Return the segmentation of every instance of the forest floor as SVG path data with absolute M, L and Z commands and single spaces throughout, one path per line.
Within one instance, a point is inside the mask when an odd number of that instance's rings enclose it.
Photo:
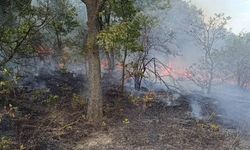
M 147 104 L 146 108 L 142 102 L 136 103 L 130 97 L 119 98 L 113 89 L 105 93 L 104 113 L 105 117 L 101 126 L 93 126 L 86 121 L 86 105 L 78 102 L 80 98 L 73 94 L 75 92 L 73 88 L 66 84 L 65 80 L 61 83 L 66 86 L 60 86 L 44 93 L 34 92 L 27 92 L 27 90 L 23 90 L 15 94 L 14 100 L 11 106 L 1 111 L 2 117 L 0 124 L 0 134 L 1 138 L 0 145 L 0 149 L 9 149 L 13 150 L 17 149 L 52 150 L 141 150 L 178 150 L 182 149 L 189 150 L 203 150 L 201 149 L 211 150 L 250 149 L 247 137 L 234 130 L 229 130 L 211 120 L 207 121 L 194 119 L 191 114 L 191 108 L 185 97 L 178 98 L 179 105 L 175 106 L 167 106 L 159 101 L 153 101 Z M 58 95 L 47 95 L 53 91 Z

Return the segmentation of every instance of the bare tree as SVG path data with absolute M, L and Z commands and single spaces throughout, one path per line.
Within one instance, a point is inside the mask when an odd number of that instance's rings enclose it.
M 165 70 L 168 70 L 168 66 L 163 64 L 162 62 L 155 57 L 152 53 L 156 52 L 166 56 L 170 54 L 173 54 L 173 51 L 169 49 L 169 46 L 171 42 L 174 38 L 174 32 L 168 29 L 165 33 L 164 31 L 164 36 L 159 35 L 154 33 L 154 29 L 158 29 L 160 28 L 157 24 L 156 26 L 156 22 L 153 18 L 149 17 L 145 17 L 143 21 L 143 27 L 141 33 L 140 42 L 143 47 L 143 51 L 138 52 L 133 55 L 133 60 L 128 65 L 127 71 L 128 71 L 130 78 L 131 76 L 134 80 L 134 86 L 135 90 L 140 90 L 143 79 L 148 77 L 153 74 L 156 78 L 161 78 L 163 81 L 159 72 L 160 71 L 159 68 L 165 68 Z
M 198 65 L 196 64 L 195 64 L 189 68 L 188 73 L 189 71 L 189 79 L 195 83 L 199 86 L 204 89 L 206 89 L 208 95 L 211 91 L 212 85 L 213 83 L 216 64 L 215 60 L 216 54 L 219 51 L 218 46 L 219 41 L 223 39 L 225 36 L 225 26 L 230 18 L 231 17 L 225 17 L 224 14 L 216 14 L 212 17 L 210 17 L 207 21 L 205 16 L 201 13 L 201 18 L 199 18 L 191 23 L 188 33 L 195 39 L 197 43 L 202 49 L 203 55 Z

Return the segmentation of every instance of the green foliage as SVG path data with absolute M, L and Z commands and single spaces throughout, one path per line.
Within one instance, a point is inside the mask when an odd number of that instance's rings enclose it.
M 2 47 L 1 51 L 7 54 L 10 54 L 11 52 L 18 51 L 15 53 L 22 54 L 30 54 L 34 52 L 34 50 L 32 47 L 32 42 L 30 41 L 28 36 L 32 33 L 32 30 L 34 26 L 34 22 L 30 20 L 25 20 L 17 26 L 3 26 L 0 30 L 2 30 L 2 35 L 0 38 L 1 47 Z
M 0 34 L 2 35 L 0 38 L 0 54 L 1 52 L 0 61 L 0 66 L 2 66 L 9 62 L 13 62 L 16 58 L 25 58 L 29 57 L 34 56 L 38 46 L 44 43 L 42 41 L 47 30 L 50 32 L 48 33 L 54 32 L 58 36 L 65 36 L 77 27 L 80 26 L 75 17 L 77 16 L 76 10 L 68 1 L 56 0 L 47 1 L 48 3 L 44 2 L 40 5 L 36 7 L 31 6 L 31 1 L 27 0 L 22 1 L 18 0 L 13 2 L 13 6 L 7 10 L 6 16 L 0 16 L 0 18 L 7 18 L 0 22 Z M 44 35 L 38 37 L 38 36 L 42 31 Z M 60 41 L 62 39 L 59 37 Z
M 134 17 L 138 11 L 135 6 L 135 0 L 106 0 L 103 5 L 102 11 L 99 14 L 100 17 L 103 18 L 104 24 L 106 23 L 106 25 L 110 25 L 109 22 L 110 24 L 109 20 L 106 19 L 111 19 L 111 14 L 113 18 L 116 18 L 116 22 L 119 22 L 125 20 L 132 20 L 130 19 Z
M 53 0 L 48 3 L 49 7 L 44 7 L 45 10 L 43 11 L 48 11 L 49 15 L 53 17 L 53 20 L 48 24 L 49 30 L 50 30 L 62 36 L 65 36 L 79 26 L 79 24 L 76 18 L 77 15 L 75 7 L 74 7 L 70 4 L 68 0 Z
M 6 68 L 4 68 L 0 70 L 0 91 L 1 101 L 0 105 L 2 102 L 3 106 L 8 100 L 9 94 L 14 90 L 14 86 L 18 83 L 16 82 L 20 79 L 17 76 Z
M 0 149 L 2 150 L 6 150 L 10 149 L 10 147 L 12 143 L 11 139 L 4 137 L 3 136 L 0 140 Z
M 10 62 L 16 58 L 17 56 L 23 58 L 28 56 L 32 56 L 35 51 L 33 38 L 43 24 L 45 19 L 45 17 L 38 17 L 39 14 L 40 16 L 39 10 L 37 10 L 30 5 L 27 0 L 23 1 L 19 0 L 17 2 L 16 0 L 11 8 L 12 9 L 8 9 L 5 18 L 2 22 L 0 22 L 1 25 L 0 30 L 1 37 L 0 38 L 0 54 L 1 52 L 0 61 L 0 67 L 3 67 L 6 63 Z
M 128 118 L 126 118 L 123 120 L 123 124 L 129 124 L 130 122 Z
M 113 7 L 113 12 L 115 12 L 115 13 L 118 18 L 122 18 L 124 20 L 130 20 L 135 15 L 137 11 L 135 7 L 134 6 L 135 0 L 111 0 L 112 2 L 111 6 Z
M 57 95 L 49 95 L 49 97 L 46 102 L 48 104 L 53 106 L 54 105 L 58 103 L 60 99 L 61 98 Z
M 85 107 L 86 105 L 87 107 L 87 103 L 86 98 L 85 98 L 82 96 L 81 95 L 73 94 L 72 101 L 71 100 L 71 105 L 73 109 L 79 109 L 80 107 L 80 109 Z
M 13 105 L 9 104 L 8 106 L 4 106 L 4 110 L 3 113 L 0 113 L 0 124 L 2 120 L 4 120 L 5 117 L 14 118 L 17 116 L 18 108 L 19 107 L 14 107 Z
M 130 21 L 122 22 L 119 24 L 115 24 L 103 30 L 98 36 L 98 44 L 103 47 L 104 47 L 105 50 L 118 49 L 118 50 L 121 49 L 121 50 L 126 49 L 132 51 L 130 52 L 142 51 L 142 46 L 139 42 L 139 38 L 141 34 L 141 30 L 146 22 L 146 16 L 145 18 L 142 14 L 138 14 Z
M 14 5 L 17 12 L 20 12 L 20 14 L 18 15 L 25 16 L 29 14 L 31 9 L 32 9 L 31 4 L 31 0 L 17 0 L 13 1 L 14 4 L 12 5 Z
M 142 46 L 139 44 L 138 39 L 139 38 L 141 34 L 140 32 L 142 28 L 142 22 L 143 15 L 138 13 L 138 9 L 135 6 L 135 0 L 107 0 L 104 4 L 102 10 L 99 14 L 101 19 L 104 26 L 104 28 L 98 36 L 98 44 L 102 47 L 107 51 L 116 49 L 119 50 L 129 50 L 132 52 L 138 51 L 142 50 Z M 113 18 L 112 20 L 110 19 Z
M 33 91 L 32 91 L 31 95 L 33 96 L 31 96 L 34 103 L 37 103 L 42 102 L 42 104 L 50 106 L 54 106 L 55 105 L 60 101 L 60 97 L 57 95 L 50 94 L 48 89 L 44 88 L 46 89 L 37 89 Z

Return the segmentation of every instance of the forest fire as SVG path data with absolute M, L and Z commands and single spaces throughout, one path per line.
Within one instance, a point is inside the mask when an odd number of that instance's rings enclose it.
M 175 71 L 173 67 L 172 66 L 168 66 L 166 67 L 162 67 L 158 70 L 160 70 L 160 75 L 163 76 L 167 76 L 165 77 L 169 76 L 173 76 L 175 73 Z
M 104 70 L 108 70 L 109 68 L 109 63 L 107 59 L 102 59 L 101 62 L 101 68 Z
M 170 65 L 166 68 L 160 69 L 160 75 L 164 77 L 170 77 L 175 79 L 176 80 L 180 79 L 183 80 L 188 80 L 191 76 L 192 78 L 192 74 L 187 70 L 183 68 L 177 67 L 174 66 L 174 65 Z
M 37 53 L 39 57 L 44 57 L 53 55 L 55 53 L 55 49 L 54 51 L 53 49 L 46 46 L 44 46 L 40 44 L 40 45 L 36 47 L 36 53 Z
M 227 12 L 234 17 L 240 14 L 250 13 L 250 4 L 223 0 L 210 2 L 199 2 L 203 6 L 195 5 L 197 1 L 175 0 L 80 0 L 2 0 L 0 8 L 0 150 L 28 149 L 41 150 L 86 150 L 151 149 L 155 150 L 166 149 L 178 150 L 187 149 L 191 150 L 220 149 L 250 149 L 250 93 L 249 89 L 250 81 L 250 29 L 243 33 L 236 33 L 235 29 L 229 30 L 232 18 L 224 13 L 208 13 L 205 9 L 213 7 L 220 12 L 227 11 L 224 7 L 238 6 Z M 246 25 L 237 19 L 237 27 Z

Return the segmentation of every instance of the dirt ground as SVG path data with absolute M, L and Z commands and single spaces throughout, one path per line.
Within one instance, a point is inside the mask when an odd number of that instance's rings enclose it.
M 184 104 L 175 108 L 167 108 L 158 103 L 155 103 L 144 111 L 137 107 L 126 109 L 122 112 L 123 117 L 115 121 L 111 121 L 111 125 L 107 127 L 107 131 L 101 131 L 92 133 L 88 138 L 84 138 L 80 143 L 79 141 L 74 149 L 99 149 L 130 150 L 162 150 L 169 149 L 173 150 L 188 149 L 192 150 L 203 149 L 220 150 L 237 148 L 240 149 L 249 149 L 249 147 L 241 147 L 240 143 L 237 143 L 237 137 L 218 126 L 212 123 L 197 121 L 190 117 L 190 113 Z M 127 123 L 123 120 L 122 122 L 122 118 L 127 118 Z
M 4 114 L 0 123 L 0 134 L 1 138 L 6 137 L 10 140 L 9 145 L 3 148 L 13 150 L 17 149 L 46 150 L 139 150 L 198 150 L 224 150 L 239 149 L 246 150 L 250 149 L 250 145 L 247 138 L 235 131 L 225 129 L 225 128 L 213 121 L 197 120 L 191 116 L 191 109 L 187 100 L 183 96 L 177 100 L 179 105 L 173 106 L 167 106 L 163 103 L 159 101 L 150 101 L 146 106 L 139 99 L 136 103 L 133 98 L 129 97 L 120 98 L 115 90 L 105 91 L 104 113 L 105 117 L 101 126 L 96 127 L 87 123 L 86 116 L 86 104 L 72 103 L 73 99 L 77 97 L 71 93 L 80 92 L 66 86 L 61 86 L 52 90 L 58 93 L 53 97 L 46 95 L 52 91 L 38 94 L 36 98 L 30 99 L 34 93 L 25 90 L 15 94 L 19 96 L 14 98 L 13 107 L 19 107 L 14 113 L 15 115 L 6 114 L 6 109 L 10 111 L 10 108 L 6 108 L 0 112 Z M 48 99 L 52 100 L 53 104 L 47 103 Z
M 160 103 L 155 102 L 149 107 L 144 109 L 140 106 L 129 104 L 124 107 L 116 108 L 107 108 L 106 117 L 101 127 L 95 127 L 88 124 L 86 120 L 84 111 L 68 112 L 64 110 L 54 110 L 48 114 L 40 116 L 36 118 L 30 118 L 26 120 L 17 120 L 15 125 L 17 130 L 13 135 L 13 145 L 12 149 L 17 149 L 22 145 L 28 149 L 47 150 L 51 149 L 94 150 L 108 150 L 112 149 L 117 150 L 129 150 L 140 149 L 144 150 L 148 149 L 157 150 L 172 149 L 170 150 L 188 149 L 192 150 L 203 149 L 220 150 L 237 148 L 240 149 L 250 149 L 250 147 L 242 147 L 244 143 L 237 137 L 238 135 L 225 130 L 221 127 L 215 124 L 196 120 L 191 117 L 188 106 L 184 102 L 181 106 L 175 107 L 166 107 Z

